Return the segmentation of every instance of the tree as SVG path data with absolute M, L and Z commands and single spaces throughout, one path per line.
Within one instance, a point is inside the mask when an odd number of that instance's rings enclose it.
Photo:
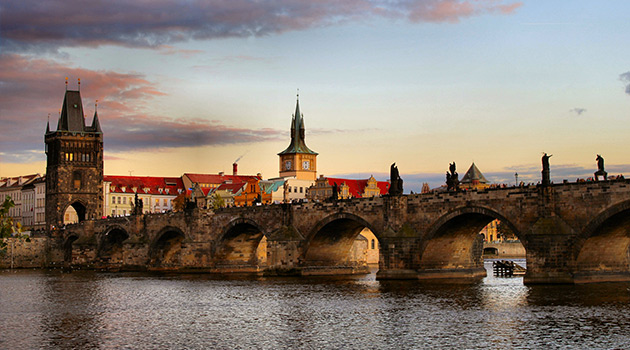
M 215 193 L 213 197 L 212 206 L 214 210 L 225 207 L 225 202 L 223 198 L 217 193 Z
M 6 248 L 7 244 L 4 239 L 12 236 L 17 234 L 18 236 L 21 232 L 21 225 L 19 222 L 15 223 L 13 222 L 13 218 L 8 214 L 10 209 L 15 206 L 14 202 L 10 196 L 6 196 L 5 200 L 0 208 L 0 254 L 4 254 L 6 252 Z
M 173 211 L 180 211 L 184 209 L 186 200 L 185 192 L 176 197 L 172 202 L 173 207 Z

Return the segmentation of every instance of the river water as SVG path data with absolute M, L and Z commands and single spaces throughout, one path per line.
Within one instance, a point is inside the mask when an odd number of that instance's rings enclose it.
M 340 349 L 517 349 L 521 348 L 536 349 L 626 349 L 630 348 L 630 283 L 550 286 L 523 286 L 521 277 L 499 278 L 491 276 L 491 262 L 485 262 L 490 276 L 473 284 L 420 283 L 416 281 L 377 281 L 374 274 L 350 277 L 300 278 L 220 278 L 207 275 L 161 275 L 142 273 L 112 273 L 41 271 L 0 271 L 0 349 Z

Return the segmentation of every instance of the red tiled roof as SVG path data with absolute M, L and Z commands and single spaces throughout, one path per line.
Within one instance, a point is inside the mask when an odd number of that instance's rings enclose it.
M 368 179 L 361 180 L 349 179 L 337 178 L 333 178 L 327 177 L 328 183 L 331 187 L 335 182 L 339 188 L 344 182 L 349 188 L 349 194 L 353 197 L 357 198 L 362 196 L 362 194 L 368 183 Z M 377 181 L 377 186 L 380 190 L 380 195 L 384 195 L 388 193 L 389 182 L 381 181 Z
M 118 193 L 133 193 L 133 187 L 136 187 L 139 194 L 145 193 L 144 189 L 148 188 L 147 194 L 158 194 L 178 195 L 181 188 L 182 192 L 184 188 L 183 181 L 178 177 L 151 177 L 129 176 L 118 176 L 104 175 L 104 182 L 110 182 L 110 192 Z M 113 190 L 111 190 L 111 186 L 116 186 Z M 123 191 L 122 187 L 126 187 L 124 192 Z M 162 192 L 158 191 L 161 187 Z
M 2 183 L 0 184 L 0 188 L 18 187 L 27 184 L 35 179 L 40 175 L 38 174 L 33 174 L 29 175 L 21 176 L 22 180 L 22 183 L 19 183 L 19 181 L 20 177 L 14 177 L 2 179 Z M 7 186 L 8 180 L 10 180 L 11 184 Z
M 249 180 L 253 180 L 260 179 L 260 176 L 248 175 L 235 175 L 203 174 L 194 174 L 186 173 L 183 175 L 190 179 L 192 183 L 209 184 L 222 184 L 228 181 L 235 183 L 241 183 L 246 182 Z
M 238 192 L 241 188 L 247 184 L 245 182 L 241 182 L 239 183 L 226 183 L 221 185 L 216 189 L 218 190 L 222 190 L 229 191 L 234 194 Z

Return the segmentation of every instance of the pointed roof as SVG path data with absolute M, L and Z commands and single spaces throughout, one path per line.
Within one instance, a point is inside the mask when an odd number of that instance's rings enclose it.
M 291 142 L 289 146 L 283 151 L 277 154 L 279 155 L 286 154 L 293 154 L 297 153 L 306 154 L 312 154 L 316 155 L 319 154 L 311 150 L 306 146 L 305 139 L 305 131 L 303 115 L 300 113 L 299 104 L 299 97 L 296 103 L 296 109 L 292 119 L 291 128 Z
M 49 120 L 47 121 L 46 134 L 49 134 L 50 132 L 50 124 Z
M 85 132 L 85 123 L 81 98 L 79 91 L 66 90 L 62 107 L 62 109 L 57 128 L 58 131 Z
M 480 183 L 487 183 L 487 180 L 481 172 L 473 162 L 472 164 L 464 176 L 461 181 L 461 183 L 471 183 L 474 181 L 476 181 Z
M 100 123 L 98 117 L 97 111 L 95 108 L 94 116 L 92 121 L 92 125 L 90 126 L 88 130 L 92 132 L 101 133 L 102 133 L 102 128 L 101 130 Z

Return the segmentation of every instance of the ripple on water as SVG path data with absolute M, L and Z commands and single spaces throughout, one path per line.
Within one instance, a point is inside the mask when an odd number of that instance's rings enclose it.
M 419 283 L 412 281 L 376 281 L 374 275 L 342 278 L 264 278 L 222 279 L 205 275 L 100 274 L 89 272 L 63 273 L 39 271 L 0 272 L 0 348 L 22 349 L 45 348 L 121 348 L 252 349 L 427 348 L 627 348 L 630 344 L 630 284 L 620 283 L 574 286 L 524 286 L 521 278 L 496 278 L 491 276 L 472 284 Z

